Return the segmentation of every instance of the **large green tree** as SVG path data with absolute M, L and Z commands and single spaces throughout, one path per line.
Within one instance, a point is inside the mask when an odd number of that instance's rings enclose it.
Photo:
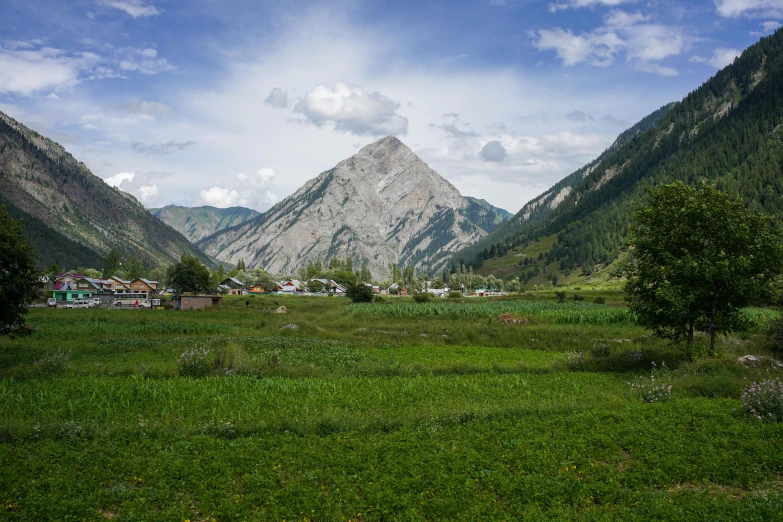
M 24 317 L 27 312 L 27 303 L 36 298 L 36 289 L 38 274 L 36 266 L 36 251 L 29 243 L 24 235 L 22 221 L 13 219 L 4 206 L 0 206 L 0 334 L 8 334 L 18 327 L 24 325 Z
M 627 281 L 626 286 L 628 306 L 638 315 L 640 323 L 660 337 L 674 339 L 687 339 L 689 352 L 694 330 L 709 333 L 712 350 L 717 333 L 728 333 L 738 327 L 740 309 L 755 300 L 770 298 L 774 295 L 776 279 L 783 269 L 783 252 L 780 227 L 772 217 L 748 212 L 744 202 L 708 185 L 700 184 L 694 187 L 678 182 L 649 190 L 650 202 L 636 212 L 628 241 L 630 253 L 626 269 Z
M 121 261 L 119 252 L 115 249 L 111 249 L 104 261 L 103 268 L 103 273 L 104 277 L 110 277 L 116 274 L 120 269 L 120 263 Z
M 198 258 L 187 253 L 183 253 L 180 262 L 170 267 L 169 278 L 170 283 L 179 293 L 190 292 L 206 292 L 212 289 L 210 282 L 210 273 L 206 266 L 203 265 Z

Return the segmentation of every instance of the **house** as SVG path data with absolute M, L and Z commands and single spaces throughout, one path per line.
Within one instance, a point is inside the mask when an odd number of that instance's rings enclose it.
M 116 294 L 122 294 L 131 292 L 131 282 L 127 280 L 124 280 L 116 276 L 112 276 L 107 278 L 107 280 L 111 286 L 112 291 Z
M 76 288 L 81 291 L 89 290 L 93 292 L 93 296 L 99 298 L 103 302 L 111 302 L 114 298 L 114 293 L 113 286 L 110 280 L 83 277 L 76 280 Z
M 380 293 L 380 287 L 376 285 L 373 285 L 370 283 L 363 282 L 362 284 L 370 288 L 371 288 L 374 293 Z
M 338 283 L 333 280 L 329 280 L 320 278 L 314 278 L 309 281 L 317 281 L 321 284 L 323 288 L 323 292 L 329 292 L 337 294 L 343 294 L 346 292 L 346 288 L 342 285 Z
M 200 295 L 192 295 L 188 296 L 184 295 L 178 295 L 173 298 L 173 303 L 176 310 L 188 310 L 203 309 L 215 306 L 222 305 L 223 301 L 222 296 Z
M 64 287 L 68 286 L 75 281 L 83 276 L 83 274 L 72 272 L 67 272 L 55 275 L 55 281 L 54 290 L 58 290 Z
M 408 289 L 407 285 L 403 285 L 401 288 L 399 284 L 395 283 L 388 287 L 387 293 L 391 295 L 408 296 Z
M 439 289 L 432 288 L 428 288 L 426 291 L 432 295 L 436 297 L 442 297 L 448 294 L 449 293 L 449 289 L 450 288 L 447 287 Z
M 219 290 L 224 290 L 228 293 L 232 295 L 242 295 L 246 293 L 245 284 L 233 277 L 229 277 L 220 282 L 218 286 Z
M 63 285 L 59 288 L 51 291 L 54 298 L 59 302 L 70 302 L 79 299 L 87 299 L 92 298 L 95 292 L 93 290 L 85 288 L 77 288 L 77 282 L 73 282 L 67 285 Z
M 145 279 L 141 278 L 137 278 L 130 282 L 130 293 L 136 295 L 141 295 L 145 299 L 151 295 L 157 293 L 158 282 Z
M 277 283 L 278 287 L 278 292 L 294 294 L 298 293 L 302 293 L 306 291 L 306 287 L 298 280 L 292 279 L 283 282 Z

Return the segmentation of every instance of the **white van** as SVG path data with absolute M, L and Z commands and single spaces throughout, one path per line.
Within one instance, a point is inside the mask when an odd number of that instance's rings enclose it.
M 78 299 L 80 300 L 76 300 L 66 303 L 65 308 L 68 309 L 85 308 L 89 308 L 90 306 L 90 302 L 86 300 L 84 300 Z
M 47 301 L 47 306 L 50 307 L 55 307 L 57 306 L 57 302 L 55 298 L 48 298 Z

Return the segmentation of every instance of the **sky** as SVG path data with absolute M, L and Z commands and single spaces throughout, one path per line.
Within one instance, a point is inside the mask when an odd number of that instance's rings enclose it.
M 601 153 L 626 128 L 666 103 L 682 99 L 760 38 L 775 31 L 783 21 L 783 0 L 516 0 L 432 1 L 98 0 L 3 0 L 0 4 L 0 110 L 60 144 L 104 180 L 137 197 L 148 208 L 168 205 L 246 206 L 262 212 L 320 173 L 386 135 L 395 135 L 465 195 L 481 198 L 512 212 Z

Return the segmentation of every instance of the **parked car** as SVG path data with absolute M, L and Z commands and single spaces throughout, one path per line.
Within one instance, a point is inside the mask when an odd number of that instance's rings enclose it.
M 98 298 L 93 298 L 89 300 L 91 303 L 91 307 L 96 307 L 101 305 L 101 300 Z
M 89 308 L 90 306 L 90 302 L 86 300 L 75 300 L 65 304 L 65 308 L 68 309 L 85 308 Z
M 57 306 L 57 302 L 55 298 L 48 298 L 46 302 L 47 306 L 50 307 L 55 307 Z

